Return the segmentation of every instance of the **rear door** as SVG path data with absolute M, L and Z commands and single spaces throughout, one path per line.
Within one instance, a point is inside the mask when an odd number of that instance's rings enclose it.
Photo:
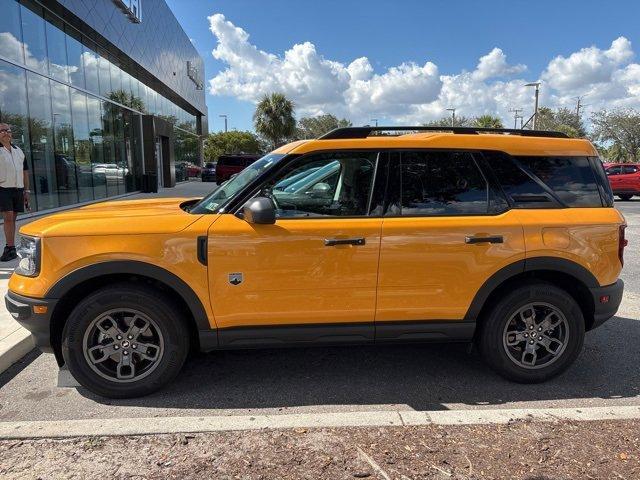
M 616 192 L 621 190 L 622 183 L 622 177 L 621 175 L 622 171 L 622 167 L 618 165 L 614 165 L 606 168 L 606 174 L 611 186 L 612 190 Z
M 485 176 L 474 154 L 461 151 L 416 150 L 393 154 L 396 166 L 390 169 L 389 202 L 383 222 L 376 314 L 376 340 L 392 339 L 403 334 L 402 324 L 408 322 L 436 322 L 440 320 L 463 320 L 477 291 L 488 278 L 503 267 L 525 257 L 523 230 L 515 215 L 508 211 L 506 200 L 497 193 Z
M 621 190 L 632 192 L 636 192 L 640 191 L 640 178 L 638 172 L 638 167 L 635 165 L 623 165 L 621 175 L 619 176 L 622 187 Z

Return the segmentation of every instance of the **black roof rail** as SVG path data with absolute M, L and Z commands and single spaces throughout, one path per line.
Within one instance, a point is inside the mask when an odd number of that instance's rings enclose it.
M 356 139 L 369 137 L 372 132 L 399 131 L 428 131 L 451 132 L 455 134 L 499 133 L 532 137 L 569 138 L 565 133 L 554 131 L 494 128 L 474 127 L 416 126 L 366 126 L 362 127 L 348 127 L 338 128 L 331 131 L 318 138 L 319 140 L 340 139 Z

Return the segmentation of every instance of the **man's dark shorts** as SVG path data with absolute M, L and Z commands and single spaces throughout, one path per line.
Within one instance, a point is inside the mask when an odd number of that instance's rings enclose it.
M 24 189 L 20 188 L 6 188 L 0 187 L 0 211 L 11 211 L 19 213 L 24 212 Z

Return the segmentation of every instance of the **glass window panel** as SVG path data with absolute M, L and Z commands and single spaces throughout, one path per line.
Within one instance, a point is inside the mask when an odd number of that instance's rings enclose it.
M 120 103 L 125 103 L 119 100 L 123 100 L 122 95 L 122 72 L 120 68 L 116 65 L 112 63 L 110 67 L 111 77 L 111 91 L 117 94 L 114 100 Z
M 85 88 L 85 81 L 83 57 L 84 48 L 80 41 L 73 37 L 67 34 L 66 36 L 66 40 L 68 59 L 68 64 L 70 83 L 81 88 Z
M 106 187 L 106 170 L 104 162 L 103 133 L 103 128 L 101 106 L 101 101 L 98 99 L 89 95 L 87 98 L 88 124 L 89 128 L 89 136 L 91 144 L 91 151 L 90 155 L 91 163 L 92 180 L 95 199 L 105 198 L 107 194 Z
M 45 23 L 42 17 L 42 8 L 33 2 L 25 2 L 21 7 L 21 15 L 23 38 L 25 53 L 25 64 L 34 70 L 46 73 L 48 72 L 48 63 L 46 46 Z
M 125 191 L 130 192 L 141 189 L 141 180 L 143 159 L 142 148 L 142 138 L 141 115 L 132 112 L 124 111 L 124 138 L 127 163 L 124 167 Z
M 69 87 L 53 81 L 51 85 L 53 113 L 54 147 L 55 171 L 59 202 L 61 206 L 73 204 L 78 202 L 77 168 L 75 163 L 73 128 L 71 113 L 70 96 Z
M 49 72 L 52 77 L 65 82 L 69 82 L 68 70 L 68 66 L 64 28 L 62 22 L 58 19 L 47 15 L 46 20 L 46 32 L 47 48 L 49 64 Z
M 77 168 L 77 178 L 79 202 L 94 200 L 93 191 L 93 184 L 91 164 L 91 156 L 92 142 L 91 144 L 87 107 L 87 95 L 81 92 L 72 88 L 71 93 L 72 119 L 73 123 L 74 155 Z
M 16 67 L 2 61 L 0 61 L 0 84 L 6 87 L 0 89 L 0 122 L 10 124 L 12 131 L 12 142 L 23 150 L 27 159 L 31 172 L 33 172 L 30 152 L 31 150 L 29 133 L 26 82 L 25 71 L 21 68 Z M 31 209 L 37 209 L 37 200 L 35 194 L 32 197 Z M 33 184 L 33 179 L 31 178 L 29 183 Z
M 99 56 L 98 61 L 98 66 L 100 89 L 100 94 L 103 96 L 108 97 L 112 90 L 111 85 L 110 62 L 105 58 L 103 56 Z
M 24 62 L 22 43 L 22 38 L 20 20 L 20 5 L 14 0 L 0 0 L 0 10 L 2 13 L 0 16 L 0 55 L 17 62 L 22 63 Z
M 488 213 L 489 203 L 489 187 L 470 154 L 459 152 L 434 152 L 407 152 L 403 154 L 401 164 L 401 189 L 402 207 L 401 214 L 405 216 L 424 215 L 451 215 L 484 214 Z
M 29 115 L 34 184 L 32 189 L 36 192 L 38 210 L 44 210 L 59 206 L 57 191 L 52 122 L 50 80 L 32 72 L 27 72 Z
M 124 134 L 124 109 L 115 105 L 112 105 L 114 136 L 114 149 L 116 168 L 116 185 L 118 194 L 125 193 L 124 184 L 124 176 L 126 172 L 128 163 L 127 152 L 126 153 Z
M 99 67 L 99 58 L 96 53 L 86 46 L 83 46 L 83 54 L 82 54 L 85 73 L 86 87 L 87 90 L 94 93 L 99 94 L 100 90 L 99 85 L 99 75 L 98 71 Z
M 107 196 L 113 196 L 118 194 L 118 174 L 116 160 L 116 153 L 114 129 L 114 108 L 118 108 L 113 103 L 103 100 L 102 105 L 103 144 L 104 156 L 104 170 L 107 192 Z

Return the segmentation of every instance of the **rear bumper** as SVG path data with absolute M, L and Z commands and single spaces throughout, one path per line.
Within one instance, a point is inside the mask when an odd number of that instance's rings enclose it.
M 19 324 L 30 332 L 35 342 L 36 347 L 45 352 L 52 352 L 50 322 L 53 311 L 58 300 L 56 299 L 39 299 L 21 296 L 10 291 L 5 296 L 5 304 L 7 309 L 12 316 Z M 34 313 L 33 306 L 47 307 L 46 313 Z
M 604 287 L 592 288 L 590 290 L 593 297 L 595 307 L 594 314 L 594 321 L 590 329 L 594 329 L 601 325 L 616 314 L 622 300 L 624 286 L 624 282 L 620 279 L 615 283 Z M 607 296 L 609 300 L 603 303 L 602 300 Z

